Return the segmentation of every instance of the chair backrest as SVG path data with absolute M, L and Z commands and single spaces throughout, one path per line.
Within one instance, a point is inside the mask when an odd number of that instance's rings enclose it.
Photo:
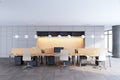
M 31 61 L 31 57 L 30 52 L 29 50 L 23 50 L 23 61 Z
M 63 61 L 68 61 L 68 51 L 63 49 L 60 51 L 60 60 Z
M 64 49 L 68 51 L 68 54 L 75 54 L 75 48 L 66 48 Z
M 106 59 L 107 51 L 105 49 L 101 49 L 99 55 L 99 59 L 97 60 L 102 61 L 106 61 Z

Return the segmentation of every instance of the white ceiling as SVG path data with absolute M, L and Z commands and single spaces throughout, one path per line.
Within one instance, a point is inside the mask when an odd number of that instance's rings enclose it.
M 16 25 L 23 24 L 29 24 L 46 25 L 89 25 L 87 24 L 94 25 L 119 25 L 120 23 L 120 0 L 0 0 L 0 25 L 11 25 L 18 24 Z

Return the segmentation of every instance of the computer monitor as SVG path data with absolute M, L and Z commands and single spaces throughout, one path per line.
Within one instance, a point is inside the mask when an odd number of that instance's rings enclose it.
M 64 47 L 54 47 L 54 53 L 60 53 L 61 49 L 64 49 Z

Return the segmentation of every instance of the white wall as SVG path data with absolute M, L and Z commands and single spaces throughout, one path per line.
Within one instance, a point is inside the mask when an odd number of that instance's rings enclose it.
M 84 25 L 88 24 L 95 25 L 108 25 L 110 24 L 115 25 L 120 24 L 120 16 L 119 18 L 120 12 L 120 0 L 2 0 L 2 2 L 0 4 L 0 24 L 6 25 L 6 24 L 10 25 L 14 25 L 14 24 L 18 25 L 25 24 L 50 25 Z
M 26 26 L 21 25 L 17 26 L 18 25 L 14 26 L 0 26 L 0 57 L 3 56 L 3 57 L 8 56 L 8 55 L 10 52 L 12 48 L 24 48 L 35 47 L 36 45 L 37 40 L 34 37 L 34 36 L 36 33 L 36 31 L 85 31 L 85 47 L 93 47 L 97 48 L 105 46 L 104 45 L 104 38 L 103 40 L 100 36 L 104 33 L 104 27 L 102 26 L 38 26 L 34 25 L 28 26 L 30 25 Z M 15 35 L 19 35 L 21 37 L 17 39 L 14 38 Z M 24 35 L 28 35 L 29 37 L 27 40 L 26 38 L 25 40 Z M 95 35 L 95 38 L 93 39 L 92 40 L 91 35 Z

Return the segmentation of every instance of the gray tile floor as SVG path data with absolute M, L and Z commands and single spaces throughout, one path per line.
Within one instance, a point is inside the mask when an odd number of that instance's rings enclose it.
M 8 59 L 5 59 L 1 58 L 0 61 L 0 80 L 120 80 L 120 59 L 118 58 L 112 58 L 112 67 L 109 67 L 108 64 L 108 60 L 106 64 L 107 69 L 106 70 L 102 68 L 102 70 L 100 70 L 97 68 L 93 68 L 93 66 L 89 65 L 81 67 L 75 66 L 70 66 L 66 68 L 62 69 L 58 68 L 60 67 L 52 66 L 42 66 L 42 65 L 38 67 L 34 67 L 34 68 L 29 70 L 25 70 L 24 71 L 23 66 L 16 66 L 15 67 L 14 62 L 9 63 Z

